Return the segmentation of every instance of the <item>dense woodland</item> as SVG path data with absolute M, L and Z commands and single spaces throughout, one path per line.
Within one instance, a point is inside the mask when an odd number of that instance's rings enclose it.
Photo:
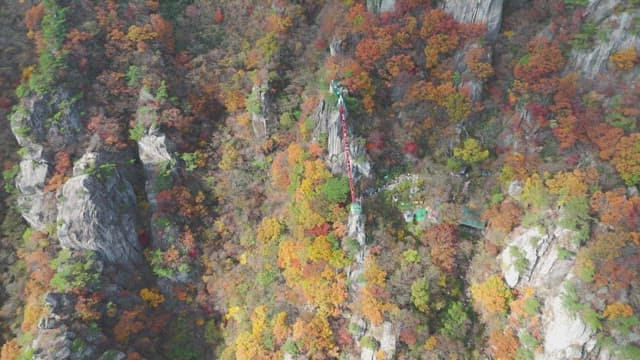
M 579 359 L 640 359 L 640 230 L 640 76 L 640 0 L 618 0 L 606 15 L 597 19 L 598 0 L 501 0 L 501 24 L 494 34 L 485 22 L 458 22 L 446 1 L 397 0 L 392 11 L 379 11 L 381 2 L 350 0 L 99 0 L 0 1 L 3 50 L 0 71 L 0 151 L 3 163 L 0 260 L 3 270 L 0 298 L 1 360 L 52 359 L 562 359 L 551 350 L 561 313 L 587 337 L 575 345 Z M 97 202 L 92 194 L 70 193 L 71 186 L 79 181 L 107 197 L 119 214 L 132 214 L 123 233 L 135 236 L 117 252 L 93 239 L 72 236 L 75 219 L 66 215 L 74 196 Z M 341 135 L 335 140 L 319 122 L 337 118 L 337 96 L 328 89 L 332 79 L 343 87 L 364 239 L 355 237 Z M 34 200 L 25 200 L 25 163 L 43 166 L 43 182 L 34 191 L 58 216 L 32 220 Z M 615 37 L 618 30 L 634 41 L 613 48 L 596 73 L 586 73 L 579 60 Z M 157 162 L 143 153 L 151 140 L 156 141 Z

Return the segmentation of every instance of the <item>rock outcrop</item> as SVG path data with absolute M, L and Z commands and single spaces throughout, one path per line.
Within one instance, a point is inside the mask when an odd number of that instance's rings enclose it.
M 136 199 L 132 188 L 128 181 L 121 176 L 113 164 L 102 161 L 97 153 L 86 153 L 74 166 L 74 176 L 64 184 L 58 205 L 57 232 L 61 246 L 73 249 L 87 249 L 96 251 L 110 262 L 125 263 L 139 263 L 142 259 L 142 249 L 138 239 L 135 227 L 135 211 Z
M 565 308 L 562 301 L 561 294 L 546 300 L 542 321 L 542 326 L 544 330 L 544 338 L 543 343 L 544 353 L 536 357 L 541 359 L 554 360 L 571 359 L 584 358 L 583 355 L 593 350 L 596 344 L 593 331 L 579 316 L 570 314 Z
M 388 12 L 395 11 L 396 7 L 396 0 L 367 0 L 367 10 L 377 13 Z
M 458 22 L 475 23 L 487 24 L 487 39 L 491 41 L 496 39 L 499 32 L 502 21 L 502 16 L 503 0 L 446 0 L 443 4 L 444 10 L 452 15 Z
M 588 15 L 586 21 L 595 24 L 600 31 L 606 32 L 605 40 L 599 39 L 595 40 L 595 45 L 589 50 L 584 51 L 580 50 L 573 50 L 569 65 L 569 68 L 580 72 L 585 78 L 594 79 L 603 74 L 609 72 L 612 66 L 609 61 L 609 57 L 616 52 L 625 49 L 632 47 L 637 47 L 640 42 L 640 37 L 631 29 L 634 25 L 634 21 L 640 14 L 640 10 L 620 12 L 614 12 L 614 10 L 619 3 L 618 1 L 592 1 L 587 10 Z
M 269 88 L 269 84 L 267 83 L 261 86 L 255 85 L 253 86 L 251 95 L 254 109 L 251 112 L 251 122 L 254 135 L 257 138 L 266 138 L 269 132 L 268 124 L 269 120 L 268 119 L 272 101 L 267 90 Z
M 324 141 L 325 137 L 328 154 L 326 160 L 333 174 L 346 174 L 346 162 L 345 158 L 342 131 L 339 112 L 337 108 L 323 99 L 318 105 L 313 115 L 314 126 L 313 137 L 315 141 Z M 349 128 L 348 130 L 350 143 L 349 148 L 353 174 L 356 178 L 362 176 L 369 177 L 371 169 L 370 163 L 366 159 L 366 154 L 364 146 L 358 142 L 354 140 Z
M 44 189 L 49 172 L 50 162 L 54 153 L 69 144 L 75 143 L 80 127 L 79 114 L 69 93 L 62 89 L 51 95 L 43 96 L 34 95 L 24 99 L 10 117 L 10 123 L 11 129 L 18 143 L 23 149 L 19 172 L 16 178 L 16 186 L 20 193 L 17 201 L 23 217 L 35 230 L 45 231 L 47 227 L 55 222 L 56 213 L 55 198 L 55 192 L 45 192 Z
M 547 229 L 536 228 L 525 228 L 519 227 L 513 230 L 506 241 L 506 247 L 499 256 L 501 266 L 506 283 L 511 287 L 533 288 L 542 305 L 542 315 L 541 322 L 543 334 L 542 352 L 535 359 L 564 359 L 581 358 L 585 354 L 592 351 L 595 346 L 594 334 L 591 328 L 582 320 L 578 314 L 572 314 L 565 308 L 562 298 L 565 291 L 565 285 L 573 276 L 571 272 L 574 260 L 566 256 L 561 256 L 561 252 L 577 251 L 577 246 L 571 239 L 575 236 L 574 232 L 551 224 Z M 551 218 L 558 217 L 551 214 L 547 214 Z
M 145 177 L 145 193 L 153 212 L 151 226 L 151 239 L 153 248 L 160 248 L 177 238 L 178 234 L 177 228 L 172 224 L 159 225 L 157 221 L 158 213 L 158 207 L 156 198 L 158 193 L 171 184 L 176 170 L 177 161 L 174 155 L 174 144 L 156 126 L 159 115 L 153 105 L 156 99 L 143 88 L 140 92 L 138 102 L 138 109 L 136 113 L 136 120 L 146 129 L 144 133 L 137 141 L 139 159 L 143 165 Z

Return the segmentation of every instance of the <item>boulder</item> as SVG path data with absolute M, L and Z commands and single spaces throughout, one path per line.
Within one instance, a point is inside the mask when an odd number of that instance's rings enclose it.
M 487 39 L 493 41 L 496 39 L 500 29 L 502 18 L 503 0 L 446 0 L 443 4 L 444 10 L 453 16 L 457 22 L 474 23 L 481 23 L 487 25 Z
M 97 162 L 98 155 L 88 152 L 74 167 L 74 176 L 66 182 L 62 189 L 62 194 L 58 202 L 57 233 L 62 247 L 74 249 L 84 249 L 98 251 L 107 261 L 119 263 L 139 263 L 142 258 L 142 249 L 138 240 L 134 222 L 136 199 L 131 185 L 118 172 L 111 164 Z

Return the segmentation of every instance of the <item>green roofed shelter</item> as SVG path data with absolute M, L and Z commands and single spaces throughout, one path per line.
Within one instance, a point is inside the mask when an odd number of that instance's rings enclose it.
M 481 230 L 485 229 L 485 222 L 480 218 L 480 214 L 464 206 L 462 216 L 458 224 L 476 229 Z

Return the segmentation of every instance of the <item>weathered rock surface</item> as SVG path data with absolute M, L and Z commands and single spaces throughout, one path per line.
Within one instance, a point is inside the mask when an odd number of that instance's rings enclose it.
M 597 40 L 593 48 L 587 51 L 573 50 L 569 65 L 569 69 L 578 71 L 587 78 L 594 79 L 600 75 L 611 71 L 613 65 L 610 64 L 609 57 L 616 52 L 631 47 L 637 47 L 640 43 L 640 37 L 631 30 L 635 18 L 640 15 L 640 10 L 636 10 L 632 12 L 613 13 L 616 4 L 620 2 L 604 1 L 593 1 L 588 9 L 590 14 L 586 20 L 596 23 L 599 29 L 606 29 L 607 26 L 614 26 L 609 24 L 616 24 L 616 28 L 609 30 L 605 30 L 607 35 L 605 41 Z
M 492 41 L 496 39 L 499 32 L 502 21 L 502 16 L 503 0 L 446 0 L 443 5 L 444 10 L 452 15 L 458 22 L 475 23 L 487 24 L 487 39 Z
M 54 152 L 66 146 L 75 142 L 80 128 L 80 117 L 70 93 L 64 90 L 59 90 L 51 95 L 43 96 L 34 95 L 23 99 L 18 109 L 10 116 L 11 129 L 20 146 L 25 147 L 29 150 L 34 146 L 46 144 L 46 151 Z
M 575 232 L 552 224 L 546 228 L 535 227 L 531 228 L 518 227 L 511 232 L 507 239 L 505 248 L 499 256 L 499 260 L 506 283 L 511 287 L 528 288 L 535 289 L 535 293 L 542 305 L 542 331 L 543 335 L 542 352 L 536 355 L 536 359 L 561 359 L 584 358 L 585 354 L 591 352 L 595 346 L 594 334 L 590 327 L 582 320 L 578 314 L 570 314 L 563 305 L 562 297 L 565 290 L 565 285 L 573 276 L 571 272 L 574 262 L 571 252 L 578 251 L 574 240 Z M 557 218 L 557 213 L 551 211 L 546 215 L 550 218 Z M 516 270 L 518 260 L 521 267 L 520 271 Z M 569 255 L 560 256 L 562 251 Z
M 20 193 L 17 202 L 23 218 L 36 230 L 45 231 L 48 226 L 54 223 L 56 218 L 55 193 L 51 192 L 45 192 L 44 189 L 49 171 L 49 160 L 54 152 L 63 148 L 67 144 L 74 143 L 80 127 L 79 115 L 68 92 L 61 90 L 52 95 L 43 97 L 33 96 L 23 99 L 17 110 L 10 117 L 10 126 L 15 138 L 24 149 L 19 173 L 16 178 L 16 186 Z
M 324 100 L 319 103 L 313 116 L 314 124 L 313 138 L 317 141 L 322 140 L 326 137 L 328 154 L 326 160 L 333 174 L 346 174 L 346 162 L 345 158 L 341 123 L 338 109 Z M 354 140 L 349 128 L 348 130 L 350 142 L 349 145 L 350 156 L 354 177 L 369 176 L 371 169 L 370 163 L 366 159 L 365 147 Z
M 87 249 L 94 250 L 103 255 L 109 262 L 126 263 L 136 263 L 141 261 L 142 250 L 138 240 L 134 222 L 135 216 L 135 195 L 131 186 L 114 168 L 97 160 L 98 156 L 94 153 L 88 153 L 79 160 L 74 168 L 74 176 L 65 183 L 62 190 L 62 195 L 58 204 L 57 231 L 61 246 L 73 249 Z
M 268 119 L 272 101 L 267 90 L 269 86 L 268 83 L 262 86 L 254 85 L 252 89 L 252 94 L 257 98 L 255 99 L 259 105 L 259 112 L 251 112 L 251 120 L 253 133 L 256 138 L 264 138 L 267 136 L 269 131 L 268 126 Z
M 20 162 L 20 171 L 15 180 L 16 186 L 20 193 L 17 199 L 18 206 L 24 219 L 29 223 L 32 228 L 41 231 L 45 231 L 47 227 L 55 222 L 56 214 L 56 197 L 55 192 L 45 192 L 44 188 L 49 170 L 49 165 L 45 160 L 40 157 L 33 158 L 28 155 Z
M 139 93 L 138 106 L 136 113 L 136 121 L 141 123 L 146 130 L 143 136 L 137 141 L 139 157 L 144 169 L 145 177 L 145 193 L 153 212 L 151 226 L 151 240 L 154 247 L 159 248 L 166 244 L 172 239 L 177 239 L 178 233 L 176 228 L 171 223 L 161 227 L 157 220 L 158 215 L 157 194 L 172 181 L 177 160 L 174 156 L 174 144 L 157 127 L 156 123 L 159 116 L 153 105 L 156 101 L 154 97 L 143 88 Z
M 396 5 L 396 0 L 367 0 L 367 8 L 368 10 L 376 13 L 387 12 L 395 11 Z
M 165 172 L 172 173 L 172 167 L 176 161 L 169 149 L 173 146 L 168 140 L 165 135 L 152 128 L 138 140 L 138 149 L 139 157 L 143 165 L 146 179 L 145 185 L 145 189 L 148 201 L 154 209 L 157 207 L 156 197 L 158 190 L 158 182 L 165 177 L 161 172 Z
M 554 360 L 583 358 L 583 354 L 592 351 L 596 344 L 593 338 L 593 332 L 589 326 L 578 316 L 574 316 L 567 311 L 563 305 L 561 295 L 558 295 L 547 300 L 543 311 L 542 324 L 544 331 L 544 342 L 543 340 L 544 353 L 536 356 L 536 359 L 543 359 Z

